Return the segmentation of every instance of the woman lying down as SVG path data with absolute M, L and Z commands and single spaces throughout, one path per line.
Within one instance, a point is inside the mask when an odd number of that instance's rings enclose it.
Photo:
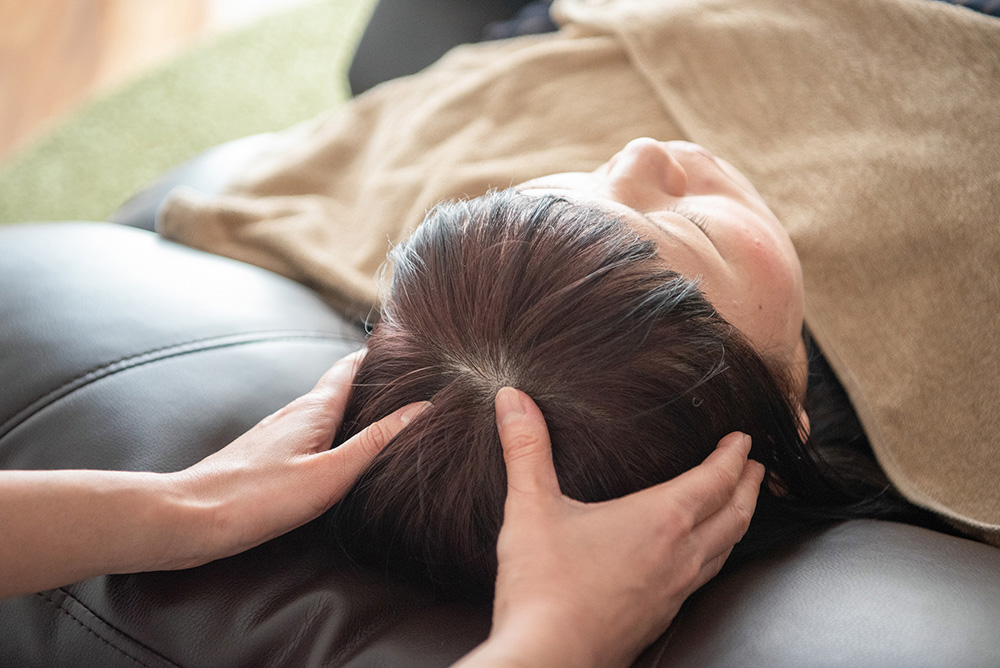
M 559 33 L 459 48 L 423 73 L 378 87 L 335 114 L 288 132 L 285 152 L 259 161 L 221 198 L 179 193 L 161 210 L 160 233 L 184 243 L 259 264 L 311 285 L 344 313 L 363 315 L 382 302 L 337 443 L 412 401 L 432 403 L 381 452 L 329 517 L 332 537 L 360 559 L 471 598 L 490 595 L 507 480 L 492 407 L 498 388 L 516 386 L 534 399 L 546 419 L 562 492 L 581 501 L 609 500 L 672 478 L 702 461 L 725 434 L 738 429 L 752 435 L 754 457 L 768 469 L 752 526 L 733 556 L 743 558 L 827 520 L 877 516 L 952 528 L 992 541 L 1000 532 L 997 445 L 1000 331 L 997 326 L 1000 188 L 995 149 L 1000 133 L 1000 27 L 994 19 L 940 3 L 905 0 L 724 0 L 693 2 L 563 0 L 554 7 Z M 373 277 L 391 245 L 391 279 L 381 296 Z
M 393 279 L 358 373 L 338 443 L 405 404 L 429 400 L 432 404 L 378 455 L 331 517 L 331 535 L 366 562 L 418 577 L 457 594 L 490 596 L 496 575 L 496 540 L 503 518 L 506 480 L 494 413 L 494 395 L 504 386 L 514 386 L 532 397 L 546 418 L 561 489 L 572 498 L 591 503 L 616 498 L 672 478 L 704 460 L 724 435 L 739 429 L 753 438 L 752 456 L 769 470 L 750 531 L 736 549 L 735 560 L 794 536 L 824 520 L 858 517 L 928 520 L 895 492 L 871 456 L 848 406 L 818 405 L 834 423 L 813 436 L 807 409 L 809 364 L 803 319 L 803 281 L 798 257 L 785 231 L 746 177 L 696 144 L 634 140 L 594 172 L 555 174 L 479 198 L 437 206 L 412 236 L 392 253 Z

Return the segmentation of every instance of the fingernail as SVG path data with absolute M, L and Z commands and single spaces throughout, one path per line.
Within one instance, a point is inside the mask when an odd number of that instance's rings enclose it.
M 496 398 L 496 407 L 498 416 L 503 415 L 500 427 L 511 419 L 524 415 L 526 411 L 519 392 L 513 388 L 509 387 L 503 387 L 498 392 Z
M 744 457 L 748 455 L 751 449 L 752 445 L 752 440 L 750 436 L 744 433 L 740 433 L 739 448 Z
M 758 485 L 762 482 L 766 472 L 765 466 L 761 463 L 755 460 L 747 460 L 753 468 L 758 481 Z
M 398 415 L 399 419 L 406 425 L 432 405 L 430 401 L 423 401 L 405 407 Z

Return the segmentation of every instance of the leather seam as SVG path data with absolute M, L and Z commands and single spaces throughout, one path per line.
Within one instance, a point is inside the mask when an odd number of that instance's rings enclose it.
M 135 353 L 84 371 L 72 379 L 34 399 L 0 425 L 0 439 L 43 410 L 88 385 L 121 372 L 174 357 L 243 345 L 294 340 L 312 340 L 338 342 L 349 342 L 348 338 L 321 332 L 310 333 L 274 332 L 247 332 L 192 340 Z
M 88 633 L 134 662 L 145 668 L 155 668 L 148 663 L 130 654 L 99 634 L 92 628 L 77 616 L 53 600 L 42 591 L 35 594 L 50 605 L 56 608 L 58 612 L 67 616 L 75 622 Z M 64 589 L 60 589 L 67 597 L 91 613 L 109 629 L 123 636 L 175 668 L 183 668 L 180 665 L 133 638 L 94 613 L 91 609 Z

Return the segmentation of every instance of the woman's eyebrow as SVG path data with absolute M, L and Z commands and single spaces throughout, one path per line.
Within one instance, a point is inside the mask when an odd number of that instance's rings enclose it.
M 645 212 L 617 201 L 616 203 L 640 216 L 651 226 L 671 238 L 679 239 L 678 235 L 663 225 L 652 218 Z M 542 184 L 538 186 L 533 185 L 529 188 L 525 188 L 522 192 L 536 190 L 550 192 L 557 191 L 560 193 L 575 194 L 579 194 L 578 190 L 562 186 Z M 588 201 L 581 201 L 575 198 L 560 194 L 555 196 L 560 197 L 576 204 L 595 207 L 599 209 L 603 209 L 600 204 Z M 613 211 L 609 211 L 605 209 L 611 215 L 619 215 L 619 212 Z
M 675 239 L 687 245 L 685 241 L 662 223 L 655 220 L 645 212 L 631 207 L 627 207 L 631 210 L 635 212 L 639 215 L 650 225 L 670 238 Z
M 667 228 L 653 219 L 645 212 L 636 209 L 632 209 L 640 215 L 651 225 L 664 232 L 668 234 L 673 234 Z

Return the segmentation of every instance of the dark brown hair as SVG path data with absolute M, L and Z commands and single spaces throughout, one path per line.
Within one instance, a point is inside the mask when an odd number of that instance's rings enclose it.
M 695 282 L 668 269 L 654 247 L 612 214 L 552 197 L 532 197 L 504 190 L 477 199 L 440 205 L 392 257 L 393 275 L 380 322 L 374 328 L 336 444 L 405 404 L 426 399 L 434 403 L 384 449 L 330 515 L 331 534 L 357 560 L 432 584 L 446 592 L 477 598 L 490 595 L 496 571 L 495 544 L 502 520 L 506 481 L 501 448 L 495 425 L 494 396 L 506 384 L 528 392 L 546 417 L 562 492 L 581 501 L 605 501 L 666 480 L 703 461 L 723 435 L 738 429 L 753 436 L 753 457 L 767 465 L 772 484 L 764 484 L 753 529 L 735 553 L 736 559 L 812 523 L 819 516 L 839 516 L 860 497 L 837 485 L 821 461 L 802 443 L 788 382 L 705 299 Z

